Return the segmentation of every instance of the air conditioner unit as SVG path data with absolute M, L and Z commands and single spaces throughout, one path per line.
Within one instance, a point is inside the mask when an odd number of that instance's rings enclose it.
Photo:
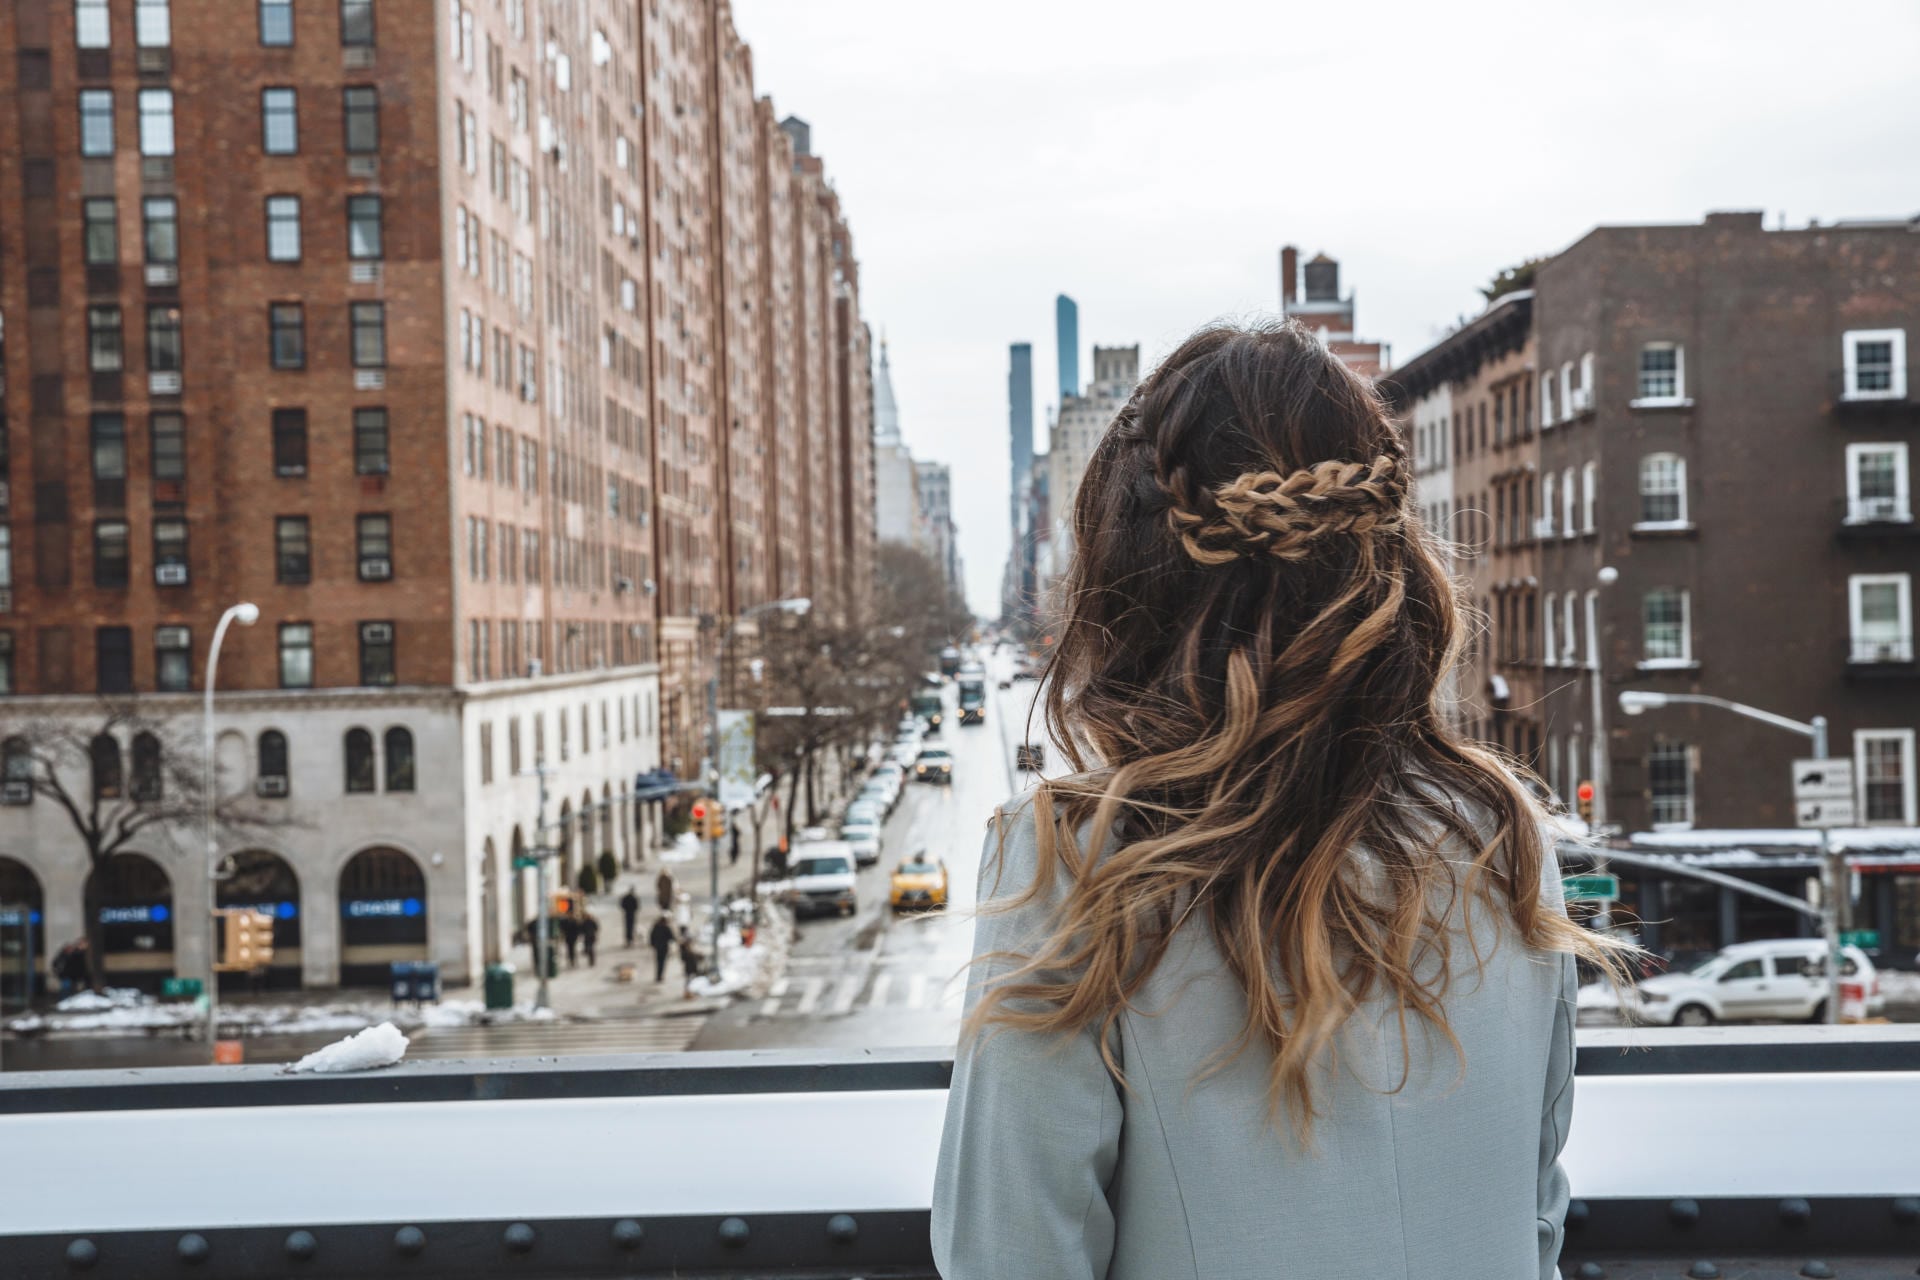
M 369 643 L 390 643 L 392 639 L 392 625 L 387 623 L 369 623 L 363 625 L 361 632 L 362 638 Z
M 162 586 L 173 586 L 184 585 L 188 580 L 188 566 L 183 563 L 157 564 L 154 571 L 155 583 Z
M 178 371 L 154 371 L 149 373 L 149 394 L 162 395 L 179 395 L 182 388 L 182 377 Z
M 285 798 L 289 791 L 289 779 L 283 775 L 269 775 L 259 777 L 255 784 L 256 794 L 263 797 Z
M 342 49 L 342 64 L 344 68 L 355 69 L 371 68 L 375 63 L 376 47 L 369 45 L 359 46 L 348 46 Z
M 355 369 L 354 385 L 356 390 L 380 390 L 385 388 L 385 371 L 381 369 Z
M 0 803 L 17 806 L 31 804 L 33 794 L 32 783 L 24 780 L 7 780 L 0 792 Z
M 178 266 L 170 263 L 152 263 L 145 266 L 144 276 L 147 285 L 163 287 L 178 285 Z
M 378 155 L 349 155 L 347 159 L 347 173 L 350 178 L 371 179 L 378 177 Z
M 351 284 L 376 284 L 381 282 L 383 274 L 381 261 L 355 261 L 350 263 L 349 272 Z
M 359 572 L 362 580 L 373 581 L 383 581 L 391 579 L 392 573 L 390 558 L 361 558 Z

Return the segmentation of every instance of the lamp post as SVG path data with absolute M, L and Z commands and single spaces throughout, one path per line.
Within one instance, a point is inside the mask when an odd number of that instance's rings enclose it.
M 1677 704 L 1710 706 L 1810 738 L 1814 757 L 1825 760 L 1829 754 L 1827 718 L 1817 715 L 1806 723 L 1739 702 L 1708 695 L 1626 690 L 1619 695 L 1621 710 L 1631 716 Z M 1841 893 L 1846 891 L 1847 878 L 1843 856 L 1834 851 L 1830 829 L 1823 826 L 1818 829 L 1821 859 L 1822 921 L 1827 953 L 1827 980 L 1826 1023 L 1835 1024 L 1839 1020 L 1841 948 L 1840 935 Z
M 1608 820 L 1609 761 L 1605 732 L 1601 648 L 1598 621 L 1599 610 L 1597 597 L 1589 597 L 1586 620 L 1589 646 L 1589 678 L 1591 689 L 1592 722 L 1589 728 L 1590 744 L 1590 772 L 1594 786 L 1590 835 L 1606 828 Z M 1603 565 L 1596 573 L 1596 581 L 1603 587 L 1610 586 L 1619 578 L 1618 569 Z M 1596 926 L 1603 931 L 1611 927 L 1611 910 L 1602 910 L 1596 917 Z M 1602 856 L 1597 861 L 1597 870 L 1604 875 L 1609 870 Z
M 213 716 L 218 660 L 226 631 L 233 622 L 246 626 L 255 625 L 259 616 L 258 606 L 250 602 L 241 602 L 227 608 L 218 621 L 210 644 L 203 702 L 203 827 L 207 866 L 210 929 L 206 996 L 207 1002 L 207 1037 L 210 1054 L 218 1038 L 218 966 L 221 946 L 217 900 L 220 864 L 215 827 L 216 787 L 215 737 Z
M 706 691 L 707 737 L 707 792 L 716 810 L 725 813 L 720 797 L 718 699 L 719 678 L 733 631 L 741 621 L 774 612 L 804 615 L 810 611 L 812 601 L 806 597 L 794 597 L 762 603 L 748 608 L 723 625 L 716 618 L 712 623 L 717 633 L 712 667 Z M 722 928 L 719 887 L 719 844 L 710 814 L 704 835 L 708 848 L 710 871 L 710 912 L 713 920 L 708 972 L 711 977 L 718 977 L 720 941 Z

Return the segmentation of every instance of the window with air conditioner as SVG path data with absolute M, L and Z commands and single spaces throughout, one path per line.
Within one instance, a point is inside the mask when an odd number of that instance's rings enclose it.
M 390 621 L 362 622 L 359 627 L 359 650 L 360 684 L 371 686 L 392 686 L 397 681 L 394 626 Z
M 1898 400 L 1906 397 L 1905 335 L 1903 329 L 1847 331 L 1843 336 L 1844 398 L 1850 400 Z
M 289 745 L 285 734 L 275 729 L 267 729 L 260 734 L 256 744 L 256 794 L 264 797 L 283 798 L 289 794 Z
M 308 450 L 307 411 L 302 408 L 281 408 L 273 410 L 271 418 L 271 440 L 275 475 L 282 478 L 304 477 L 308 472 Z
M 1911 577 L 1907 574 L 1861 574 L 1848 577 L 1849 594 L 1851 661 L 1856 664 L 1909 663 L 1914 660 L 1911 601 Z
M 357 530 L 358 573 L 361 581 L 389 581 L 393 575 L 392 520 L 388 514 L 363 514 L 357 517 Z
M 1668 342 L 1654 342 L 1643 345 L 1639 354 L 1637 392 L 1633 405 L 1647 407 L 1682 404 L 1686 402 L 1684 350 L 1679 344 Z
M 1910 728 L 1857 730 L 1854 735 L 1855 767 L 1860 789 L 1860 816 L 1865 824 L 1912 826 L 1920 819 L 1916 813 L 1916 732 Z
M 184 357 L 182 311 L 177 305 L 148 305 L 147 312 L 147 353 L 149 388 L 153 394 L 176 394 L 180 391 Z
M 383 407 L 359 407 L 354 410 L 353 421 L 356 474 L 367 476 L 383 476 L 389 473 L 390 460 L 387 410 Z
M 1911 512 L 1907 444 L 1903 442 L 1849 444 L 1846 449 L 1847 517 L 1848 523 L 1888 522 L 1911 522 Z
M 153 527 L 154 581 L 159 586 L 183 586 L 189 582 L 188 527 L 186 520 L 176 517 L 155 518 Z
M 123 588 L 129 585 L 129 524 L 121 519 L 95 521 L 93 533 L 93 585 L 102 588 Z
M 172 625 L 155 628 L 156 683 L 159 690 L 167 692 L 185 692 L 191 689 L 192 662 L 190 628 Z

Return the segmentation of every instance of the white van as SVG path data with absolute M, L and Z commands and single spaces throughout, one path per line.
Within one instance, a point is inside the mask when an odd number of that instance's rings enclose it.
M 1687 971 L 1662 974 L 1646 979 L 1626 993 L 1624 1012 L 1635 1022 L 1672 1026 L 1703 1026 L 1715 1023 L 1764 1020 L 1823 1021 L 1827 994 L 1825 941 L 1815 937 L 1747 942 L 1729 946 Z M 1877 973 L 1869 958 L 1856 946 L 1842 948 L 1842 981 L 1865 984 L 1868 1016 L 1880 1016 L 1885 1004 Z

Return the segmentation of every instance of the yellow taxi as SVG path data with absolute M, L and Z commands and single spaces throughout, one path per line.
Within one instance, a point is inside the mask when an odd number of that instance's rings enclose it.
M 896 911 L 923 910 L 946 907 L 948 899 L 948 874 L 944 861 L 928 859 L 923 852 L 903 859 L 891 873 L 889 905 Z

